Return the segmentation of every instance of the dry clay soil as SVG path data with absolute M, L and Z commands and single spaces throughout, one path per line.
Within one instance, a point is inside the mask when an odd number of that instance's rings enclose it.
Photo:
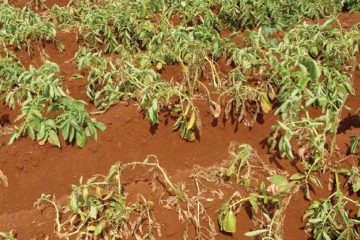
M 61 149 L 46 144 L 42 146 L 28 139 L 23 139 L 10 146 L 6 145 L 6 139 L 2 139 L 3 146 L 0 150 L 0 168 L 9 179 L 9 187 L 0 185 L 0 231 L 16 230 L 19 239 L 59 239 L 54 233 L 54 211 L 49 208 L 41 212 L 32 206 L 42 193 L 53 194 L 59 199 L 65 199 L 71 188 L 71 184 L 77 184 L 80 176 L 87 178 L 98 173 L 105 174 L 111 165 L 118 162 L 142 161 L 148 154 L 155 154 L 159 159 L 161 164 L 172 177 L 172 181 L 182 181 L 191 185 L 189 178 L 193 165 L 210 166 L 219 164 L 228 158 L 228 147 L 232 141 L 250 144 L 257 152 L 260 158 L 271 167 L 295 173 L 297 165 L 285 159 L 279 159 L 276 155 L 269 153 L 264 142 L 269 135 L 271 127 L 278 118 L 271 113 L 267 114 L 251 129 L 229 122 L 215 122 L 207 109 L 207 104 L 199 102 L 199 106 L 202 114 L 203 132 L 199 140 L 192 143 L 182 140 L 177 133 L 172 132 L 172 122 L 163 118 L 157 129 L 151 128 L 148 120 L 144 118 L 134 105 L 118 104 L 102 115 L 97 116 L 98 120 L 106 124 L 108 128 L 100 134 L 98 142 L 89 141 L 87 146 L 83 149 L 63 143 Z M 44 48 L 49 60 L 58 64 L 65 79 L 64 85 L 73 97 L 86 100 L 84 80 L 71 79 L 72 75 L 77 72 L 75 64 L 71 61 L 79 47 L 74 33 L 59 31 L 57 37 L 65 46 L 65 52 L 59 53 L 53 43 L 46 44 Z M 158 205 L 159 192 L 151 193 L 149 184 L 139 180 L 144 172 L 142 169 L 126 177 L 128 182 L 134 182 L 126 187 L 131 196 L 141 193 L 155 202 L 154 214 L 162 227 L 162 236 L 158 239 L 182 239 L 185 226 L 179 223 L 175 210 L 168 210 Z M 293 196 L 287 209 L 284 228 L 285 240 L 308 239 L 303 230 L 302 216 L 309 203 L 300 191 Z M 337 137 L 337 146 L 340 154 L 345 154 L 350 144 L 350 134 L 360 134 L 360 130 L 351 116 L 351 112 L 346 110 Z M 254 226 L 244 210 L 238 216 L 237 232 L 233 236 L 219 233 L 215 239 L 247 239 L 243 235 L 245 231 L 253 230 Z M 347 105 L 354 110 L 360 107 L 360 70 L 353 73 L 353 81 L 357 95 L 349 97 Z M 33 65 L 38 66 L 44 63 L 37 49 L 31 58 L 25 51 L 16 51 L 17 56 L 25 66 Z M 221 205 L 237 188 L 228 190 L 224 189 L 225 198 L 204 204 L 216 223 L 216 211 Z M 18 112 L 9 110 L 0 103 L 0 117 L 8 119 L 5 126 L 12 127 Z M 162 73 L 163 79 L 177 78 L 181 77 L 181 69 L 176 66 L 166 66 Z M 360 21 L 360 14 L 349 14 L 345 13 L 340 15 L 341 23 L 348 27 Z M 313 197 L 319 199 L 329 193 L 326 188 L 314 191 Z M 67 1 L 48 1 L 49 7 L 56 2 L 64 6 Z M 24 6 L 24 1 L 11 1 L 17 6 Z M 328 177 L 324 177 L 322 185 L 327 186 Z M 349 163 L 357 162 L 357 158 L 348 158 Z M 224 72 L 228 71 L 228 66 L 222 66 Z M 190 234 L 194 229 L 190 228 Z

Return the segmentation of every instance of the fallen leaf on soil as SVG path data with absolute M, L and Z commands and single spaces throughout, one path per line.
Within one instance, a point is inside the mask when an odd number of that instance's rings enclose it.
M 215 117 L 213 118 L 218 118 L 220 116 L 221 112 L 221 108 L 219 104 L 214 101 L 210 100 L 209 105 L 209 109 L 210 113 Z
M 5 187 L 8 187 L 8 179 L 4 173 L 0 170 L 0 179 L 2 183 L 3 183 Z

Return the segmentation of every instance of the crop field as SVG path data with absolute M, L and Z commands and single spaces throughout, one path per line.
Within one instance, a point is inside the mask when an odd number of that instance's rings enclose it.
M 360 0 L 46 0 L 2 0 L 0 4 L 0 239 L 8 240 L 97 239 L 111 240 L 122 239 L 150 240 L 159 239 L 220 240 L 243 239 L 268 240 L 360 240 Z

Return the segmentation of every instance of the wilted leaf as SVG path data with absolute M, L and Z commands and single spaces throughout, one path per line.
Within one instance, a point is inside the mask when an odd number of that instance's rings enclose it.
M 84 187 L 82 194 L 84 201 L 86 202 L 88 197 L 89 191 L 87 187 Z
M 225 216 L 223 220 L 223 224 L 222 225 L 223 229 L 225 232 L 234 233 L 236 232 L 236 217 L 232 210 L 230 210 Z
M 260 97 L 260 102 L 262 110 L 265 113 L 269 113 L 272 109 L 272 105 L 268 98 L 265 94 L 262 94 Z
M 219 104 L 214 101 L 210 100 L 209 105 L 209 110 L 211 114 L 212 114 L 214 118 L 218 118 L 220 116 L 221 112 L 221 108 L 220 104 Z
M 305 59 L 303 63 L 306 67 L 308 71 L 310 74 L 312 81 L 313 81 L 317 82 L 319 79 L 321 75 L 321 70 L 318 64 L 314 59 L 308 58 L 306 59 Z
M 98 211 L 96 206 L 92 205 L 91 204 L 89 216 L 93 219 L 96 219 L 97 217 Z
M 304 178 L 306 177 L 302 174 L 300 173 L 297 173 L 293 174 L 290 178 L 290 180 L 299 180 Z
M 196 119 L 196 115 L 195 111 L 192 111 L 192 113 L 189 121 L 187 126 L 187 130 L 193 129 L 191 128 L 194 126 Z
M 288 184 L 288 182 L 286 178 L 286 177 L 279 175 L 274 175 L 270 177 L 269 176 L 269 181 L 273 184 L 280 186 L 283 186 Z
M 250 232 L 246 232 L 244 235 L 248 237 L 254 237 L 262 234 L 268 232 L 268 230 L 266 229 L 261 229 L 259 230 L 252 231 Z
M 60 143 L 56 132 L 52 130 L 49 133 L 49 139 L 48 139 L 50 143 L 58 147 L 60 147 Z
M 81 131 L 77 131 L 76 134 L 76 143 L 78 147 L 83 148 L 86 144 L 86 137 L 85 132 Z
M 257 199 L 255 197 L 251 197 L 249 200 L 250 204 L 251 204 L 252 208 L 253 209 L 255 214 L 257 214 L 259 210 L 258 204 L 257 203 Z
M 352 188 L 355 193 L 359 191 L 360 189 L 360 181 L 355 182 L 352 186 Z

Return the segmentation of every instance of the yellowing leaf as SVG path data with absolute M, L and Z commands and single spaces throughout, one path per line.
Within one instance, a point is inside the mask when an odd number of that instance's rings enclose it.
M 250 203 L 255 214 L 257 214 L 259 212 L 259 208 L 257 203 L 257 199 L 255 197 L 251 197 L 249 200 Z
M 82 193 L 84 201 L 87 201 L 87 199 L 89 192 L 87 187 L 86 186 L 83 190 L 83 193 Z
M 192 113 L 189 121 L 187 126 L 187 130 L 193 129 L 191 128 L 194 126 L 196 119 L 196 115 L 195 111 L 192 111 Z
M 260 101 L 261 107 L 264 113 L 269 113 L 272 109 L 272 105 L 267 96 L 263 94 L 262 94 L 260 98 Z
M 102 189 L 100 187 L 96 187 L 96 195 L 99 199 L 102 195 Z

